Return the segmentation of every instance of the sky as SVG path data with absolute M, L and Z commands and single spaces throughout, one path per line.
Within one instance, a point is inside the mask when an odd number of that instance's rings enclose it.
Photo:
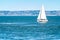
M 42 3 L 44 6 L 46 11 L 47 10 L 60 10 L 60 0 L 0 0 L 0 10 L 11 10 L 9 11 L 16 10 L 14 11 L 23 10 L 40 10 Z

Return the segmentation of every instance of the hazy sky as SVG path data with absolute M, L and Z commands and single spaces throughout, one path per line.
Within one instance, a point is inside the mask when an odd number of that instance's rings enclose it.
M 46 10 L 60 10 L 60 0 L 0 0 L 0 10 L 40 10 L 42 4 L 44 4 Z

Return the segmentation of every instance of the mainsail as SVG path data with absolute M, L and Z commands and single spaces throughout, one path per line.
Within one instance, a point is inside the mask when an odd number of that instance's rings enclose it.
M 44 22 L 48 21 L 46 16 L 44 6 L 42 5 L 40 12 L 38 16 L 37 21 L 41 21 Z

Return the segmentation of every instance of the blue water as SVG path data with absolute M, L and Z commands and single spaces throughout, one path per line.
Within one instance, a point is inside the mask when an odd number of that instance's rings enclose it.
M 0 40 L 60 40 L 60 16 L 47 16 L 48 20 L 48 22 L 46 23 L 38 23 L 37 20 L 37 16 L 0 16 Z

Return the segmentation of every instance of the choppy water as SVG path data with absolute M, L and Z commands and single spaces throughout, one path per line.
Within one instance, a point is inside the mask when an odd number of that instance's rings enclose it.
M 60 40 L 60 16 L 48 16 L 48 20 L 50 20 L 48 22 L 44 24 L 40 23 L 37 22 L 37 16 L 0 16 L 0 40 Z

